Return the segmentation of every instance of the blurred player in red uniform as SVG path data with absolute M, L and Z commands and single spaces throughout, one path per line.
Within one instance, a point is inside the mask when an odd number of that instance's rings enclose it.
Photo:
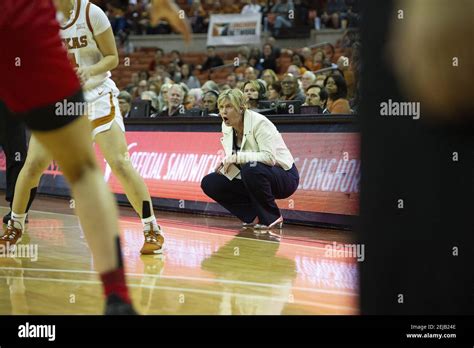
M 118 212 L 114 198 L 107 188 L 93 153 L 89 119 L 81 114 L 56 115 L 55 103 L 62 102 L 84 105 L 84 98 L 78 78 L 69 61 L 59 35 L 59 25 L 56 20 L 56 10 L 50 0 L 1 0 L 0 5 L 0 40 L 4 49 L 0 57 L 0 97 L 17 116 L 23 119 L 41 145 L 45 147 L 59 164 L 71 187 L 72 194 L 76 201 L 76 211 L 94 257 L 95 268 L 100 274 L 107 300 L 105 314 L 134 314 L 126 285 L 118 234 Z M 190 36 L 189 27 L 172 0 L 153 0 L 151 14 L 154 22 L 163 17 L 188 40 Z M 18 238 L 14 233 L 9 235 L 7 240 L 3 239 L 2 244 L 8 245 L 10 240 L 14 243 Z

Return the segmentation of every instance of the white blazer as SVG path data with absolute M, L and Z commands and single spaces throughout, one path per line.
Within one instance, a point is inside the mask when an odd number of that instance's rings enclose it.
M 250 162 L 260 162 L 270 166 L 277 165 L 288 171 L 294 165 L 294 160 L 281 135 L 278 131 L 274 124 L 263 115 L 247 109 L 244 116 L 244 126 L 243 137 L 239 152 L 237 154 L 237 164 L 244 164 Z M 233 128 L 222 123 L 222 128 L 223 136 L 221 140 L 226 156 L 232 155 L 233 151 Z

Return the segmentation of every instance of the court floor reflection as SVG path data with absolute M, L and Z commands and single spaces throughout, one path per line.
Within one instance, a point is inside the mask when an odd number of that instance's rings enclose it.
M 185 219 L 181 214 L 168 214 L 160 220 L 166 234 L 166 248 L 162 256 L 140 256 L 139 251 L 143 240 L 140 221 L 123 214 L 120 223 L 125 265 L 132 298 L 139 312 L 143 314 L 187 315 L 192 314 L 358 314 L 357 264 L 353 258 L 328 258 L 325 252 L 325 246 L 333 242 L 333 238 L 322 240 L 309 237 L 311 230 L 304 229 L 304 237 L 298 238 L 298 227 L 290 227 L 291 236 L 275 234 L 256 235 L 251 231 L 240 231 L 234 221 L 229 220 L 228 226 L 213 227 L 223 223 L 221 219 L 212 227 L 208 224 L 213 218 L 205 218 L 206 224 L 201 223 L 199 218 Z M 97 274 L 93 269 L 93 261 L 76 217 L 71 215 L 40 211 L 32 211 L 25 244 L 38 244 L 38 260 L 24 259 L 0 258 L 0 314 L 101 314 L 103 309 L 102 290 Z M 0 208 L 0 214 L 7 210 Z

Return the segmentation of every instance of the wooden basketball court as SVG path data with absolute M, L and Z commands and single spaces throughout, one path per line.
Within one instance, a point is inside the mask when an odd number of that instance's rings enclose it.
M 157 217 L 165 232 L 166 248 L 162 256 L 142 256 L 139 252 L 143 242 L 141 222 L 130 208 L 121 207 L 120 229 L 127 277 L 135 307 L 142 314 L 184 315 L 195 314 L 288 314 L 358 314 L 358 270 L 355 258 L 328 258 L 326 246 L 334 243 L 352 243 L 353 232 L 319 229 L 287 225 L 281 234 L 256 234 L 252 231 L 242 232 L 238 220 L 227 218 L 212 218 L 187 214 L 157 212 Z M 1 255 L 0 260 L 0 314 L 101 314 L 103 310 L 102 290 L 97 274 L 93 268 L 93 261 L 77 219 L 66 200 L 39 196 L 34 202 L 25 234 L 16 255 Z M 8 207 L 0 207 L 1 216 L 8 212 Z M 99 225 L 96 233 L 102 233 Z M 5 203 L 3 195 L 0 200 Z

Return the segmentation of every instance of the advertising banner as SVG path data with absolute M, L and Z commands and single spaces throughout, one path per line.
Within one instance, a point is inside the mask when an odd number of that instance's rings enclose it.
M 277 201 L 279 206 L 283 210 L 357 216 L 358 209 L 360 174 L 359 137 L 358 133 L 282 133 L 283 137 L 295 160 L 300 176 L 300 182 L 297 192 L 287 199 Z M 134 131 L 126 133 L 130 161 L 144 179 L 152 197 L 176 200 L 182 202 L 214 202 L 201 191 L 200 184 L 203 177 L 213 171 L 224 155 L 220 141 L 221 134 L 213 132 L 159 132 Z M 39 192 L 64 195 L 67 189 L 59 167 L 53 162 L 45 173 L 49 180 L 42 180 Z M 123 194 L 123 190 L 97 146 L 95 146 L 98 160 L 104 174 L 104 178 L 114 193 Z M 0 169 L 4 178 L 5 164 L 4 154 L 0 158 Z
M 231 45 L 254 44 L 260 44 L 261 24 L 261 14 L 248 14 L 244 15 L 238 14 L 229 14 L 225 15 L 211 15 L 210 18 L 207 41 L 207 45 L 222 46 Z

